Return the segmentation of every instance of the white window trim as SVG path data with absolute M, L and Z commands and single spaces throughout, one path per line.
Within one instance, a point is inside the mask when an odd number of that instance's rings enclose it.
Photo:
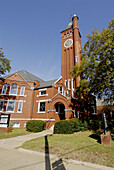
M 39 89 L 39 95 L 37 95 L 37 97 L 42 96 L 48 96 L 48 94 L 47 93 L 42 95 L 41 94 L 42 91 L 46 91 L 48 89 L 46 88 L 42 89 Z
M 58 87 L 58 93 L 60 93 L 60 87 Z
M 3 89 L 5 88 L 3 88 L 5 84 L 8 85 L 6 83 L 4 84 L 3 85 L 1 94 L 3 95 L 6 95 L 6 91 L 5 94 L 3 94 Z M 7 92 L 7 88 L 6 86 L 6 90 Z
M 48 94 L 45 94 L 41 95 L 42 90 L 41 92 L 40 90 L 39 95 L 40 96 L 48 96 Z M 44 90 L 42 91 L 47 91 L 45 90 Z
M 15 101 L 14 102 L 16 101 L 14 100 L 8 100 L 6 108 L 6 112 L 10 113 L 14 113 L 15 107 L 15 102 L 14 105 L 14 110 L 12 111 L 7 111 L 8 106 L 9 102 Z
M 74 97 L 74 86 L 73 88 L 74 84 L 74 79 L 72 79 L 72 97 Z
M 69 78 L 68 80 L 68 87 L 69 91 L 71 88 L 71 82 Z M 70 85 L 70 88 L 69 86 Z M 70 83 L 70 84 L 69 84 L 69 83 Z
M 75 56 L 76 60 L 76 64 L 78 61 L 78 56 Z
M 58 89 L 58 93 L 62 94 L 63 96 L 63 86 L 59 86 Z M 60 87 L 62 87 L 62 91 L 60 91 Z
M 71 36 L 69 35 L 71 34 L 67 33 L 67 37 Z
M 20 87 L 24 86 L 24 93 L 23 95 L 21 95 L 21 88 L 20 91 L 20 96 L 24 96 L 26 96 L 24 94 L 25 94 L 25 86 L 23 85 Z
M 12 83 L 10 86 L 10 88 L 9 95 L 13 95 L 17 96 L 17 93 L 15 94 L 10 94 L 11 92 L 11 88 L 12 84 L 16 84 L 17 83 Z M 18 93 L 18 84 L 17 86 L 17 91 Z
M 45 102 L 46 105 L 46 100 L 40 100 L 38 101 L 38 112 L 37 113 L 45 113 L 44 111 L 40 111 L 40 104 L 41 102 Z M 47 106 L 45 105 L 45 106 Z M 45 108 L 46 108 L 46 107 Z
M 66 34 L 64 34 L 64 39 L 66 39 Z
M 46 91 L 48 89 L 46 88 L 42 89 L 39 89 L 39 93 L 41 91 Z
M 70 32 L 70 36 L 72 36 L 72 32 Z
M 3 101 L 3 105 L 4 107 L 4 99 L 0 99 L 0 101 Z M 2 110 L 0 112 L 3 112 L 3 108 L 2 106 Z
M 13 122 L 13 128 L 20 128 L 20 123 L 21 122 Z M 15 127 L 15 124 L 18 124 L 19 126 Z
M 65 80 L 65 87 L 67 87 L 67 80 Z
M 23 100 L 19 100 L 18 102 L 17 113 L 22 113 L 23 105 Z M 21 111 L 18 111 L 19 106 L 19 102 L 22 102 Z

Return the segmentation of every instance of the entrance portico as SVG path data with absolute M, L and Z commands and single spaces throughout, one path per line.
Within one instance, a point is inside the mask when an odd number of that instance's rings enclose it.
M 71 100 L 68 100 L 67 97 L 66 97 L 63 95 L 59 93 L 55 96 L 54 96 L 50 102 L 50 109 L 48 111 L 48 115 L 49 115 L 55 119 L 55 121 L 63 120 L 67 119 L 71 119 L 73 116 L 73 111 L 71 105 Z
M 58 103 L 55 104 L 56 113 L 58 113 L 60 120 L 64 120 L 65 118 L 65 107 L 63 103 L 58 102 Z

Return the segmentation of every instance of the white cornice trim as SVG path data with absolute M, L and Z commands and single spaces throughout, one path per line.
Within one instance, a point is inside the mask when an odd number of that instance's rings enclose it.
M 46 88 L 42 89 L 39 89 L 39 91 L 46 91 L 48 89 Z
M 60 78 L 53 83 L 56 84 L 62 77 L 61 75 Z
M 66 98 L 67 100 L 67 97 L 60 93 L 58 93 L 49 100 L 52 100 L 53 99 L 59 94 Z
M 43 119 L 31 118 L 33 119 L 27 118 L 10 118 L 10 120 L 37 120 L 50 121 L 55 121 L 55 119 Z

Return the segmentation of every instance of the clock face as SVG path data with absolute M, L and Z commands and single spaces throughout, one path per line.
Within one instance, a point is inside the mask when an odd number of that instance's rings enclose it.
M 66 48 L 71 46 L 73 44 L 73 40 L 71 39 L 69 39 L 64 42 L 64 47 L 66 47 Z

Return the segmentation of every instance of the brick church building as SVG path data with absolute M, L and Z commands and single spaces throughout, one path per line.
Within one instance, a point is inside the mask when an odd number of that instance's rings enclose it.
M 0 112 L 3 114 L 10 114 L 10 121 L 14 123 L 14 127 L 24 127 L 27 121 L 32 119 L 33 120 L 42 120 L 46 122 L 47 128 L 51 127 L 56 121 L 64 119 L 72 119 L 75 115 L 75 108 L 74 110 L 72 99 L 75 98 L 74 93 L 75 88 L 79 85 L 80 77 L 78 77 L 75 81 L 69 73 L 72 67 L 81 62 L 80 56 L 81 44 L 81 36 L 79 30 L 78 22 L 78 18 L 75 14 L 70 22 L 67 26 L 61 33 L 61 75 L 59 79 L 49 81 L 45 81 L 39 78 L 24 70 L 18 71 L 13 74 L 8 75 L 3 77 L 0 84 L 1 85 L 0 92 Z

